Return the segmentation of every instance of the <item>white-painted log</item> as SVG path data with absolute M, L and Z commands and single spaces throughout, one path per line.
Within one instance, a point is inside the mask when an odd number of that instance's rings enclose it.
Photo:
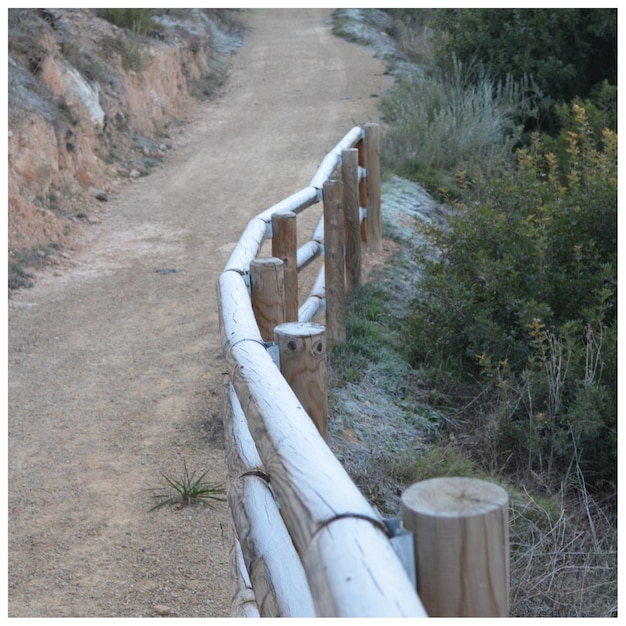
M 310 184 L 314 187 L 322 189 L 325 182 L 327 182 L 337 167 L 340 163 L 340 155 L 334 152 L 329 152 L 323 160 Z
M 315 535 L 303 558 L 317 613 L 321 617 L 427 617 L 423 606 L 389 540 L 383 532 L 366 520 L 355 518 L 342 518 L 331 521 Z
M 311 239 L 322 244 L 324 241 L 324 218 L 323 214 L 322 214 L 315 229 Z
M 255 596 L 261 617 L 315 617 L 315 611 L 304 569 L 278 510 L 277 505 L 267 482 L 261 477 L 254 475 L 244 475 L 231 483 L 228 496 L 243 556 Z
M 319 313 L 323 310 L 324 303 L 323 299 L 315 296 L 311 296 L 301 305 L 298 311 L 298 322 L 311 322 L 316 316 Z
M 309 297 L 300 307 L 298 313 L 298 322 L 311 322 L 317 314 L 322 310 L 325 305 L 325 268 L 323 263 Z
M 279 212 L 292 212 L 297 214 L 316 203 L 322 200 L 318 190 L 310 186 L 295 193 L 262 212 L 256 217 L 267 223 L 271 222 L 272 215 Z
M 230 346 L 245 339 L 257 341 L 263 345 L 263 340 L 259 331 L 252 308 L 248 289 L 243 276 L 235 271 L 224 271 L 218 280 L 217 292 L 222 352 L 227 355 Z
M 356 518 L 360 528 L 364 522 L 380 529 L 385 528 L 376 513 L 355 486 L 340 463 L 327 446 L 303 408 L 274 365 L 264 348 L 254 342 L 242 342 L 233 346 L 230 361 L 232 365 L 231 376 L 238 398 L 246 401 L 246 416 L 264 466 L 270 478 L 286 526 L 299 554 L 307 554 L 316 534 L 329 524 L 340 518 Z M 328 561 L 329 553 L 324 549 L 314 551 L 327 559 L 321 562 L 311 555 L 304 564 L 309 582 L 322 571 L 330 578 L 338 560 L 353 562 L 363 558 L 363 545 L 348 544 L 345 551 L 333 554 L 333 560 Z M 367 545 L 367 561 L 386 563 L 393 572 L 402 567 L 382 529 Z M 389 604 L 379 596 L 364 609 L 364 613 L 384 614 L 423 615 L 413 592 L 404 599 L 407 608 L 398 608 L 398 600 L 394 595 Z M 329 601 L 337 615 L 347 615 L 356 610 L 352 599 L 342 590 Z M 317 591 L 313 593 L 316 603 L 320 601 Z M 379 575 L 384 579 L 386 573 L 382 570 Z M 405 582 L 411 586 L 405 573 Z
M 320 256 L 322 250 L 321 245 L 318 241 L 310 240 L 298 248 L 297 253 L 297 265 L 298 271 L 300 271 L 309 265 L 314 260 Z
M 235 248 L 231 254 L 224 270 L 233 270 L 243 274 L 247 272 L 249 267 L 249 263 L 257 256 L 267 233 L 267 224 L 264 220 L 257 218 L 253 218 L 248 224 Z
M 326 444 L 308 415 L 263 346 L 255 342 L 245 341 L 233 345 L 227 359 L 234 388 L 246 415 L 249 427 L 265 469 L 270 478 L 288 528 L 298 551 L 302 553 L 315 533 L 331 519 L 344 515 L 354 515 L 379 522 L 378 515 L 356 487 L 341 464 Z
M 228 474 L 233 480 L 245 474 L 266 475 L 254 441 L 250 433 L 246 418 L 238 398 L 230 381 L 225 385 L 224 394 L 223 421 L 224 425 L 226 456 Z
M 314 616 L 313 604 L 304 570 L 277 507 L 276 502 L 268 486 L 268 479 L 248 428 L 246 418 L 232 385 L 228 383 L 225 396 L 224 423 L 227 463 L 229 478 L 229 489 L 228 498 L 233 518 L 237 540 L 243 553 L 242 557 L 246 572 L 252 581 L 258 611 L 265 617 L 299 617 Z
M 323 263 L 316 280 L 311 291 L 310 295 L 315 296 L 319 298 L 325 298 L 325 269 Z
M 357 142 L 363 138 L 363 129 L 359 127 L 354 127 L 343 138 L 326 156 L 323 160 L 310 183 L 310 186 L 318 189 L 322 189 L 324 184 L 330 177 L 337 166 L 341 161 L 341 154 L 343 150 L 354 147 Z
M 232 537 L 230 554 L 231 564 L 231 617 L 246 618 L 259 618 L 260 616 L 254 592 L 247 570 L 239 542 L 236 537 Z

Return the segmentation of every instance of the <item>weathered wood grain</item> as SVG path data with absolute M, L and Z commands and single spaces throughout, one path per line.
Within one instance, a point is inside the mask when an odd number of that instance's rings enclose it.
M 264 341 L 273 341 L 274 327 L 286 321 L 285 304 L 285 287 L 284 264 L 281 259 L 274 257 L 258 258 L 250 262 L 250 296 L 252 308 L 261 335 Z
M 284 285 L 284 309 L 285 321 L 296 321 L 298 309 L 298 292 L 297 235 L 297 215 L 292 212 L 280 212 L 272 215 L 272 256 L 280 259 L 283 263 Z
M 368 246 L 374 251 L 378 252 L 382 251 L 381 197 L 381 186 L 379 146 L 379 126 L 376 124 L 366 124 L 364 128 L 365 130 L 365 137 L 364 146 L 366 155 L 365 159 L 367 173 L 366 177 L 367 199 L 367 204 L 365 205 L 367 209 L 367 238 Z
M 261 246 L 267 235 L 267 224 L 264 220 L 257 218 L 253 218 L 247 225 L 239 241 L 232 252 L 224 269 L 225 271 L 232 270 L 244 274 L 248 271 L 249 264 L 259 253 Z
M 260 616 L 257 604 L 256 599 L 243 557 L 240 544 L 236 537 L 231 537 L 231 544 L 230 556 L 231 566 L 231 617 L 250 618 L 259 618 Z
M 248 339 L 264 343 L 254 316 L 247 285 L 242 275 L 235 271 L 224 271 L 218 280 L 217 293 L 222 351 L 224 355 L 228 354 L 231 345 L 243 340 Z
M 426 613 L 400 562 L 383 532 L 368 521 L 356 518 L 343 518 L 332 521 L 316 534 L 303 558 L 317 612 L 320 617 L 427 617 Z
M 269 485 L 269 480 L 249 431 L 245 415 L 232 385 L 228 383 L 225 388 L 224 407 L 224 424 L 229 482 L 228 500 L 233 517 L 236 538 L 240 546 L 245 572 L 251 580 L 255 595 L 255 602 L 262 616 L 273 617 L 302 617 L 314 615 L 314 609 L 304 570 L 280 514 Z M 244 600 L 250 594 L 243 593 Z
M 343 185 L 340 181 L 327 181 L 323 186 L 325 262 L 326 317 L 327 339 L 330 346 L 346 342 L 346 300 L 345 277 L 344 236 L 344 219 L 342 203 Z
M 298 550 L 305 548 L 316 531 L 330 519 L 342 515 L 354 514 L 379 522 L 378 516 L 354 484 L 341 464 L 326 444 L 300 402 L 263 346 L 255 342 L 245 341 L 234 345 L 227 360 L 233 385 L 245 414 L 265 470 L 268 474 L 295 544 Z
M 342 201 L 344 220 L 346 288 L 347 294 L 361 283 L 361 251 L 360 228 L 360 214 L 358 184 L 359 167 L 358 162 L 358 149 L 349 149 L 342 152 L 342 170 L 343 192 Z
M 268 483 L 257 475 L 244 475 L 231 483 L 228 496 L 242 552 L 251 581 L 259 611 L 262 617 L 315 617 L 315 611 L 304 569 L 282 519 Z
M 402 514 L 404 526 L 414 533 L 417 577 L 419 594 L 429 615 L 448 617 L 508 617 L 509 597 L 508 495 L 504 489 L 492 483 L 470 478 L 447 477 L 431 479 L 414 484 L 402 493 Z
M 327 377 L 327 363 L 325 329 L 323 325 L 310 323 L 284 323 L 275 328 L 275 342 L 279 349 L 281 373 L 297 397 L 324 439 L 328 437 L 328 400 Z

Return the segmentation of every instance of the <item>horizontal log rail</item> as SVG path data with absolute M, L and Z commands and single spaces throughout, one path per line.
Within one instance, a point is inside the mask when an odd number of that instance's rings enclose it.
M 232 555 L 233 577 L 232 614 L 237 616 L 300 617 L 392 617 L 427 616 L 422 604 L 393 547 L 385 523 L 362 495 L 326 443 L 325 371 L 326 343 L 342 342 L 345 337 L 345 287 L 352 288 L 360 281 L 360 239 L 374 250 L 380 250 L 380 185 L 377 124 L 353 128 L 324 159 L 308 186 L 251 219 L 229 258 L 217 284 L 222 351 L 227 365 L 224 415 L 229 482 L 228 499 L 233 518 L 234 533 Z M 293 224 L 300 213 L 322 201 L 325 210 L 310 240 L 296 250 Z M 322 267 L 308 299 L 298 303 L 297 272 L 321 258 Z M 272 257 L 258 257 L 265 240 L 272 240 Z M 325 310 L 325 327 L 311 322 Z
M 381 249 L 378 126 L 354 127 L 323 160 L 309 186 L 257 215 L 248 223 L 217 284 L 222 349 L 227 366 L 224 407 L 226 451 L 229 480 L 228 499 L 233 518 L 232 565 L 232 615 L 246 617 L 309 617 L 508 616 L 509 570 L 508 537 L 508 496 L 501 487 L 479 480 L 452 477 L 420 482 L 409 487 L 402 495 L 402 520 L 382 520 L 356 487 L 326 443 L 328 421 L 326 346 L 345 341 L 345 295 L 361 281 L 361 241 L 376 251 Z M 297 215 L 321 202 L 324 210 L 310 240 L 297 248 Z M 298 273 L 319 258 L 322 265 L 308 298 L 299 304 Z M 271 240 L 271 256 L 260 256 L 265 240 Z M 324 325 L 314 322 L 325 312 Z

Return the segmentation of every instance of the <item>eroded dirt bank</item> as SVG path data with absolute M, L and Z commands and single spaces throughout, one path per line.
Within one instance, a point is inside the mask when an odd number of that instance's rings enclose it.
M 331 36 L 328 9 L 277 9 L 246 12 L 246 43 L 233 59 L 228 89 L 218 101 L 197 106 L 190 124 L 182 127 L 167 163 L 149 176 L 128 184 L 108 201 L 100 223 L 84 227 L 68 246 L 61 264 L 38 277 L 34 289 L 18 291 L 9 302 L 8 390 L 9 518 L 9 617 L 130 617 L 155 615 L 160 605 L 179 618 L 229 615 L 228 511 L 225 503 L 218 503 L 213 510 L 191 507 L 150 512 L 152 488 L 164 484 L 159 472 L 179 477 L 185 460 L 190 469 L 208 470 L 207 481 L 226 482 L 221 424 L 222 370 L 214 283 L 249 218 L 306 185 L 323 157 L 353 125 L 377 120 L 375 95 L 390 83 L 383 66 L 366 49 Z

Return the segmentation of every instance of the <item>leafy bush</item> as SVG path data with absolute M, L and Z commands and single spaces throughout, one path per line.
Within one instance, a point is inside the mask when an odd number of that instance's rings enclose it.
M 500 9 L 437 9 L 432 11 L 434 25 L 448 36 L 442 39 L 441 50 L 443 57 L 447 58 L 453 53 L 466 63 L 473 59 L 483 63 L 492 77 L 503 79 L 510 74 L 518 80 L 531 75 L 542 90 L 557 102 L 570 101 L 576 96 L 587 97 L 594 86 L 605 80 L 617 85 L 617 10 L 613 8 L 599 9 Z
M 561 163 L 553 153 L 545 153 L 542 138 L 535 134 L 531 147 L 518 151 L 518 166 L 511 174 L 490 181 L 477 177 L 466 188 L 467 200 L 453 211 L 447 228 L 429 227 L 428 232 L 441 255 L 435 260 L 424 258 L 424 271 L 412 318 L 413 361 L 454 364 L 457 371 L 482 382 L 483 413 L 478 417 L 492 441 L 494 455 L 519 469 L 550 473 L 582 468 L 589 480 L 615 480 L 616 426 L 616 367 L 617 135 L 606 129 L 600 146 L 596 145 L 583 107 L 572 105 L 576 128 L 567 132 L 567 156 Z

